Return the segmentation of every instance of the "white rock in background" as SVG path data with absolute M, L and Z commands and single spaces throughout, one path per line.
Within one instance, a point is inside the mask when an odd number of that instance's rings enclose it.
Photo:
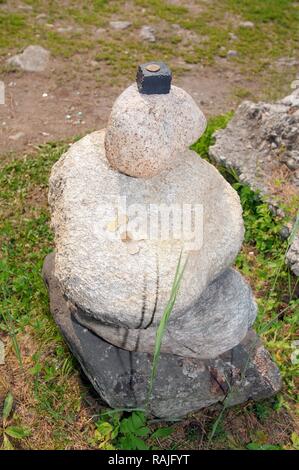
M 173 86 L 168 94 L 154 94 L 150 95 L 140 94 L 136 83 L 125 90 L 114 103 L 110 117 L 105 140 L 106 155 L 112 167 L 128 175 L 139 177 L 151 177 L 175 166 L 177 155 L 197 140 L 203 132 L 206 126 L 206 119 L 190 95 L 180 88 Z
M 142 40 L 150 42 L 155 42 L 156 40 L 155 34 L 155 30 L 153 27 L 149 26 L 143 26 L 140 30 L 139 35 Z
M 227 52 L 227 56 L 230 57 L 236 57 L 238 54 L 239 53 L 235 50 L 230 50 Z
M 110 21 L 110 23 L 109 23 L 111 28 L 117 30 L 123 30 L 129 28 L 132 24 L 131 22 L 127 21 L 122 21 L 118 20 L 120 21 Z
M 56 29 L 57 32 L 62 34 L 67 33 L 73 32 L 74 31 L 74 27 L 72 25 L 69 25 L 65 26 L 61 26 Z
M 19 132 L 15 134 L 9 136 L 9 139 L 15 141 L 19 140 L 24 137 L 25 137 L 25 133 L 23 132 Z
M 299 146 L 299 116 L 298 112 L 299 104 L 299 87 L 289 95 L 274 103 L 255 103 L 248 101 L 242 102 L 226 128 L 215 133 L 215 144 L 210 147 L 210 156 L 216 162 L 229 168 L 233 168 L 240 176 L 241 181 L 247 183 L 252 189 L 261 193 L 269 203 L 271 207 L 277 214 L 281 214 L 281 206 L 283 206 L 283 193 L 278 197 L 272 180 L 287 167 L 290 171 L 288 183 L 293 191 L 298 194 L 299 180 L 299 174 L 298 170 L 299 160 L 298 150 Z M 298 241 L 288 251 L 287 261 L 294 273 L 299 276 L 299 252 Z
M 106 34 L 106 30 L 103 28 L 97 28 L 94 32 L 94 36 L 95 38 L 99 38 L 103 37 L 104 34 Z
M 49 51 L 40 46 L 35 45 L 31 45 L 26 48 L 22 53 L 9 58 L 7 62 L 10 64 L 18 67 L 25 71 L 32 72 L 41 72 L 45 70 L 48 64 L 50 53 Z
M 255 24 L 253 22 L 249 21 L 243 21 L 239 23 L 239 26 L 244 28 L 251 29 L 255 27 Z
M 234 33 L 230 32 L 229 31 L 229 36 L 231 40 L 235 41 L 239 39 L 238 38 Z

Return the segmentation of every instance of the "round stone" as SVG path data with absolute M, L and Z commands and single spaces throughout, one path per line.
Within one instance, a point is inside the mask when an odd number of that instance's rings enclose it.
M 158 72 L 160 70 L 160 66 L 156 64 L 150 64 L 146 66 L 146 70 L 150 72 Z
M 148 95 L 139 93 L 137 85 L 135 84 L 125 90 L 116 101 L 112 109 L 105 138 L 106 156 L 112 168 L 130 176 L 145 178 L 152 177 L 172 168 L 177 164 L 177 155 L 182 152 L 197 140 L 203 132 L 206 126 L 206 119 L 190 95 L 178 87 L 172 86 L 169 93 Z

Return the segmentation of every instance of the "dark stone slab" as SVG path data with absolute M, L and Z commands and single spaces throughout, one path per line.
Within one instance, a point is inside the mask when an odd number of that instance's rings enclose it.
M 136 80 L 139 92 L 145 94 L 165 94 L 169 93 L 172 79 L 172 74 L 170 70 L 165 63 L 161 62 L 150 62 L 138 66 Z
M 242 403 L 250 399 L 259 400 L 272 396 L 281 389 L 281 381 L 279 371 L 254 331 L 250 330 L 244 340 L 236 347 L 213 360 L 202 360 L 169 354 L 161 355 L 150 404 L 150 410 L 153 415 L 166 419 L 181 417 L 192 411 L 226 400 L 230 406 Z M 49 290 L 50 300 L 50 309 L 71 350 L 80 363 L 87 376 L 103 400 L 113 408 L 129 408 L 145 406 L 152 360 L 152 355 L 148 353 L 127 351 L 111 345 L 78 323 L 72 315 L 69 303 L 62 295 L 59 284 L 54 275 L 54 253 L 47 256 L 43 269 L 43 276 Z

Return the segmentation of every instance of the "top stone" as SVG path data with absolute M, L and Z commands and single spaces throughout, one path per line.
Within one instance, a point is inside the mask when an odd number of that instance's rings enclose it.
M 146 94 L 165 94 L 169 93 L 172 79 L 172 75 L 170 70 L 165 63 L 161 62 L 151 62 L 145 64 L 139 65 L 137 72 L 136 80 L 139 92 Z
M 175 86 L 170 87 L 171 79 L 171 73 L 168 67 L 162 62 L 152 62 L 138 66 L 137 83 L 130 86 L 118 97 L 113 106 L 109 121 L 105 138 L 105 144 L 106 156 L 112 168 L 129 176 L 141 178 L 151 178 L 177 166 L 186 149 L 200 137 L 206 126 L 206 119 L 190 95 L 180 88 Z

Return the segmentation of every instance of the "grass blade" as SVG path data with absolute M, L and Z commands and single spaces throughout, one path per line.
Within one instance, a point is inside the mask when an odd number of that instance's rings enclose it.
M 9 416 L 11 412 L 13 404 L 13 396 L 10 391 L 5 399 L 4 404 L 2 416 L 3 418 L 3 422 L 5 423 Z
M 157 370 L 161 351 L 161 346 L 162 342 L 172 310 L 173 310 L 181 282 L 188 258 L 186 260 L 182 268 L 181 269 L 182 254 L 182 250 L 178 261 L 170 295 L 170 297 L 164 311 L 158 327 L 156 332 L 155 345 L 152 366 L 150 379 L 147 400 L 147 409 L 149 405 L 150 398 L 152 394 L 153 385 L 157 374 Z

